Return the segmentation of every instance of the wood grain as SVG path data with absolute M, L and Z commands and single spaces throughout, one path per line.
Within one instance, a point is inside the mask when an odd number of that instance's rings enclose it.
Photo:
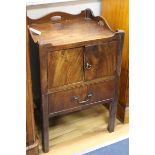
M 72 109 L 71 111 L 74 111 L 79 110 L 78 107 L 81 109 L 82 109 L 82 107 L 90 104 L 91 105 L 99 103 L 107 99 L 111 99 L 113 97 L 114 91 L 114 80 L 110 80 L 108 81 L 102 82 L 95 84 L 85 85 L 85 86 L 60 92 L 56 93 L 50 94 L 48 99 L 49 101 L 49 113 L 56 112 L 57 112 L 57 115 L 62 112 Z M 86 101 L 87 100 L 89 101 L 83 104 L 78 102 Z M 89 94 L 93 94 L 92 95 L 89 99 L 88 96 Z M 79 98 L 77 102 L 76 98 L 75 100 L 74 97 L 78 97 Z
M 128 111 L 129 99 L 129 0 L 103 0 L 102 3 L 102 16 L 104 16 L 107 20 L 109 24 L 112 28 L 114 30 L 119 29 L 123 29 L 125 32 L 124 45 L 122 57 L 122 68 L 120 80 L 120 85 L 119 90 L 120 88 L 119 101 L 118 112 L 118 117 L 123 121 L 126 119 L 125 116 L 129 117 L 125 114 L 126 111 Z M 121 109 L 119 109 L 120 108 L 121 106 Z M 126 109 L 127 107 L 127 110 Z M 124 110 L 121 110 L 122 109 Z
M 85 10 L 85 13 L 81 11 L 81 14 L 77 15 L 72 15 L 72 16 L 69 20 L 70 15 L 65 14 L 65 19 L 58 22 L 53 23 L 49 17 L 50 15 L 48 15 L 40 19 L 35 20 L 29 19 L 31 21 L 29 26 L 40 31 L 42 35 L 35 35 L 35 34 L 31 32 L 31 35 L 35 43 L 36 42 L 43 42 L 47 44 L 51 44 L 53 46 L 58 46 L 66 44 L 71 44 L 88 41 L 89 40 L 93 40 L 105 38 L 113 37 L 114 33 L 110 30 L 106 23 L 102 18 L 92 17 L 91 13 L 88 14 L 89 11 Z M 56 12 L 58 13 L 53 13 L 59 15 L 63 14 L 60 12 Z M 47 18 L 46 22 L 45 22 L 44 18 Z M 53 17 L 53 14 L 50 16 Z M 102 24 L 99 23 L 103 22 L 102 23 Z
M 43 41 L 48 43 L 52 43 L 53 46 L 57 46 L 65 44 L 71 44 L 79 42 L 83 42 L 89 40 L 93 40 L 111 37 L 113 36 L 113 34 L 112 32 L 107 30 L 108 29 L 104 29 L 95 22 L 94 20 L 90 19 L 83 19 L 79 18 L 81 19 L 75 19 L 71 21 L 67 21 L 59 23 L 52 24 L 50 21 L 50 23 L 35 25 L 36 24 L 31 25 L 31 27 L 42 32 L 42 33 L 40 36 L 34 35 L 31 36 L 34 38 L 35 42 L 41 42 Z M 90 29 L 95 29 L 95 31 L 90 31 Z M 52 29 L 52 34 L 51 32 Z
M 81 99 L 79 100 L 84 100 L 86 98 L 87 92 L 87 87 L 85 86 L 86 87 L 81 87 L 60 92 L 51 94 L 50 96 L 49 94 L 49 111 L 50 113 L 55 112 L 62 112 L 60 111 L 70 109 L 76 107 L 80 106 L 79 105 L 74 99 L 74 96 L 77 96 Z
M 57 92 L 65 91 L 66 90 L 80 87 L 84 87 L 86 85 L 95 84 L 101 82 L 110 80 L 114 80 L 115 78 L 115 76 L 108 76 L 104 77 L 88 81 L 83 81 L 76 83 L 74 83 L 58 87 L 54 88 L 52 88 L 48 91 L 48 95 L 49 94 Z
M 78 82 L 83 81 L 84 77 L 83 72 L 83 48 L 75 48 L 73 49 L 68 49 L 59 51 L 49 52 L 48 57 L 48 89 L 61 86 L 66 85 L 73 83 L 77 83 Z
M 114 76 L 116 69 L 116 51 L 117 49 L 116 42 L 110 42 L 106 43 L 97 45 L 87 46 L 86 45 L 85 52 L 85 67 L 87 62 L 88 63 L 92 66 L 91 67 L 90 69 L 85 69 L 85 80 L 91 80 L 104 77 L 107 76 Z

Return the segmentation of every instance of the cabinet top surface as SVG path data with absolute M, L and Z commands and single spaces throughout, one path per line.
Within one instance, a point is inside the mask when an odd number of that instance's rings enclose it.
M 42 22 L 36 22 L 29 24 L 29 27 L 33 28 L 41 32 L 41 35 L 34 34 L 34 33 L 30 31 L 30 33 L 34 42 L 39 42 L 37 43 L 43 42 L 47 44 L 49 43 L 53 45 L 51 46 L 57 46 L 62 45 L 71 44 L 89 41 L 107 38 L 112 37 L 114 36 L 114 32 L 108 28 L 104 20 L 101 19 L 103 18 L 92 18 L 86 17 L 88 18 L 81 16 L 77 16 L 77 17 L 70 19 L 69 18 L 61 21 L 53 22 L 50 20 Z

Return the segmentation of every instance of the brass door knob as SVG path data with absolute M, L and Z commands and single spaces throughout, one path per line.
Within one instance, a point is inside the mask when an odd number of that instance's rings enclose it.
M 92 65 L 87 62 L 85 66 L 85 69 L 91 69 Z

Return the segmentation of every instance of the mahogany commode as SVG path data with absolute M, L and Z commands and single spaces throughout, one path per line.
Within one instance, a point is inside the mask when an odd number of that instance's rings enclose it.
M 106 103 L 110 106 L 109 110 L 110 114 L 109 118 L 108 127 L 109 132 L 114 131 L 116 108 L 118 97 L 118 85 L 121 68 L 121 59 L 124 36 L 124 32 L 120 30 L 115 32 L 111 30 L 105 19 L 99 16 L 95 17 L 90 9 L 86 9 L 77 15 L 73 15 L 61 12 L 54 12 L 39 19 L 29 19 L 29 27 L 33 28 L 41 32 L 41 36 L 29 31 L 30 37 L 30 42 L 31 64 L 34 100 L 38 106 L 41 105 L 42 119 L 42 132 L 43 148 L 44 152 L 48 152 L 49 148 L 49 135 L 48 131 L 49 123 L 49 118 L 59 115 L 87 108 L 93 105 Z

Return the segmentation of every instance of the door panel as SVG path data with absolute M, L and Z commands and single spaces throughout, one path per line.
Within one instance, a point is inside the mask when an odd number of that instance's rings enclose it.
M 75 49 L 70 49 L 58 51 L 50 52 L 48 55 L 48 87 L 49 89 L 55 87 L 57 87 L 69 84 L 78 82 L 83 81 L 84 77 L 83 68 L 83 48 L 73 48 Z
M 112 41 L 114 42 L 105 43 L 97 45 L 89 46 L 85 47 L 85 56 L 84 60 L 85 66 L 85 80 L 92 80 L 97 78 L 101 78 L 105 76 L 110 76 L 114 75 L 116 68 L 116 41 Z

